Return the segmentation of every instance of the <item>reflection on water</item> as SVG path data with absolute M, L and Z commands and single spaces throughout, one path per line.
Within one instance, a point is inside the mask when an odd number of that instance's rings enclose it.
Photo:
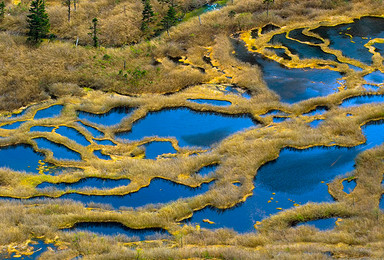
M 116 134 L 118 137 L 131 140 L 139 140 L 147 136 L 170 137 L 168 136 L 176 137 L 180 146 L 202 146 L 206 147 L 216 142 L 220 141 L 231 134 L 254 125 L 253 121 L 248 117 L 221 115 L 210 113 L 199 113 L 188 109 L 165 110 L 150 113 L 144 118 L 134 123 L 131 132 L 121 133 Z

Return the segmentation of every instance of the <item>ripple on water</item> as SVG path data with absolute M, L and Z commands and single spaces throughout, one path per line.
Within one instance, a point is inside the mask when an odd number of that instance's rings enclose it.
M 180 146 L 197 146 L 208 147 L 215 143 L 219 142 L 228 136 L 236 132 L 255 125 L 250 117 L 240 116 L 219 115 L 207 112 L 201 113 L 184 108 L 178 108 L 180 109 L 158 111 L 149 113 L 146 117 L 133 124 L 131 132 L 116 133 L 116 136 L 120 138 L 132 140 L 139 140 L 145 137 L 155 136 L 164 137 L 172 136 L 177 138 Z

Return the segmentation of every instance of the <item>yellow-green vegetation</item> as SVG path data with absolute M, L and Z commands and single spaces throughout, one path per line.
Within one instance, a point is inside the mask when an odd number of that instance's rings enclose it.
M 35 174 L 0 167 L 0 197 L 14 199 L 0 201 L 0 253 L 31 254 L 30 241 L 40 239 L 57 246 L 57 250 L 44 252 L 41 259 L 71 259 L 78 256 L 88 259 L 182 259 L 186 258 L 251 259 L 281 258 L 288 259 L 325 259 L 330 256 L 340 258 L 382 258 L 384 254 L 384 215 L 378 206 L 383 193 L 384 147 L 380 146 L 360 153 L 356 159 L 355 171 L 343 174 L 328 184 L 328 191 L 336 201 L 328 203 L 298 205 L 255 223 L 255 232 L 242 234 L 226 229 L 206 229 L 182 222 L 199 210 L 210 206 L 220 209 L 230 208 L 244 201 L 255 192 L 254 179 L 260 166 L 277 158 L 281 150 L 287 147 L 301 149 L 319 146 L 353 147 L 366 142 L 361 130 L 363 124 L 384 119 L 383 104 L 369 104 L 342 108 L 339 104 L 347 98 L 370 94 L 384 94 L 383 84 L 372 84 L 377 90 L 366 90 L 364 76 L 375 70 L 384 72 L 383 58 L 372 46 L 384 39 L 372 39 L 365 45 L 373 55 L 372 64 L 368 65 L 342 55 L 341 51 L 330 49 L 329 41 L 313 34 L 310 29 L 347 23 L 364 16 L 383 16 L 384 9 L 380 1 L 276 1 L 270 7 L 268 17 L 262 1 L 234 0 L 219 10 L 202 14 L 200 18 L 192 17 L 156 37 L 152 31 L 144 35 L 140 30 L 141 1 L 81 1 L 70 22 L 66 22 L 66 8 L 59 2 L 47 0 L 47 10 L 51 20 L 51 30 L 59 39 L 44 42 L 38 48 L 25 45 L 25 19 L 28 3 L 6 3 L 8 12 L 1 24 L 0 42 L 1 66 L 0 83 L 2 118 L 0 122 L 0 147 L 27 144 L 46 156 Z M 234 115 L 248 114 L 258 123 L 253 127 L 234 134 L 209 149 L 179 146 L 177 138 L 148 137 L 139 141 L 125 142 L 115 137 L 118 133 L 131 130 L 134 124 L 152 112 L 184 106 L 195 111 Z M 269 89 L 258 66 L 240 61 L 235 56 L 231 40 L 241 40 L 250 53 L 254 52 L 290 68 L 314 68 L 341 72 L 343 80 L 334 94 L 309 99 L 292 105 L 281 102 L 279 96 Z M 86 205 L 71 200 L 50 199 L 73 193 L 88 195 L 127 195 L 149 185 L 155 177 L 192 187 L 212 183 L 207 193 L 162 204 L 131 208 L 114 209 L 105 205 Z M 61 230 L 85 222 L 107 222 L 120 223 L 131 229 L 161 228 L 171 235 L 142 241 L 126 236 L 105 237 L 86 232 L 75 233 Z M 289 32 L 298 28 L 308 28 L 302 33 L 323 40 L 318 44 L 305 42 L 337 57 L 336 61 L 316 59 L 301 59 L 285 46 L 268 43 L 274 35 Z M 87 188 L 81 189 L 35 188 L 42 183 L 74 183 L 89 177 L 108 179 L 130 179 L 130 184 L 110 189 Z M 130 116 L 123 119 L 119 124 L 108 127 L 83 120 L 79 125 L 78 110 L 101 115 L 117 107 L 135 108 Z M 80 154 L 80 162 L 55 159 L 52 151 L 39 148 L 34 138 L 44 138 Z M 160 156 L 156 160 L 144 159 L 144 145 L 154 141 L 169 141 L 177 152 Z M 91 39 L 87 34 L 91 18 L 100 16 L 102 48 L 89 48 Z M 339 218 L 334 229 L 322 232 L 311 226 L 294 227 L 297 223 L 335 217 Z M 86 147 L 56 133 L 62 125 L 74 129 L 91 143 Z M 37 111 L 63 104 L 62 113 L 52 118 L 33 119 Z M 225 107 L 194 103 L 188 99 L 208 99 L 229 101 L 231 105 Z M 188 11 L 202 6 L 206 1 L 179 1 L 180 10 Z M 290 120 L 274 124 L 272 115 L 264 115 L 270 110 L 281 110 Z M 240 93 L 247 91 L 253 96 L 249 99 L 224 91 L 227 86 L 235 86 Z M 350 194 L 343 192 L 343 180 L 353 180 L 358 184 Z M 215 171 L 205 176 L 195 174 L 204 166 L 219 164 Z M 68 169 L 57 175 L 48 174 L 49 168 L 45 163 Z M 166 11 L 163 4 L 153 0 L 155 10 L 161 18 Z M 281 28 L 262 35 L 262 26 L 272 23 Z M 304 115 L 317 107 L 325 106 L 329 110 L 319 115 Z M 104 137 L 94 138 L 84 125 L 93 127 L 103 133 Z M 270 48 L 283 48 L 290 60 L 279 57 Z M 33 126 L 48 126 L 54 129 L 47 132 L 29 131 Z M 110 156 L 112 160 L 101 160 L 93 153 L 97 149 Z M 6 130 L 1 127 L 22 121 L 21 127 Z M 99 145 L 95 140 L 111 140 L 116 146 Z M 318 119 L 324 120 L 319 127 L 313 128 L 307 124 Z M 29 109 L 19 117 L 10 117 L 22 111 L 23 106 Z M 360 71 L 352 70 L 347 64 L 359 67 Z M 214 223 L 215 219 L 204 219 L 208 223 Z M 75 46 L 77 36 L 80 44 Z

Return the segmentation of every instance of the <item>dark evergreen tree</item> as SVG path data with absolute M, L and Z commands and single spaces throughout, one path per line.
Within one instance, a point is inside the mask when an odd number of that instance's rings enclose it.
M 33 0 L 29 11 L 31 13 L 27 16 L 28 28 L 29 30 L 27 34 L 28 38 L 28 40 L 27 41 L 33 44 L 37 44 L 41 42 L 43 38 L 47 38 L 49 32 L 50 26 L 48 15 L 45 10 L 45 1 L 43 0 Z
M 168 35 L 169 33 L 169 28 L 177 24 L 177 15 L 176 10 L 173 5 L 170 5 L 166 15 L 161 21 L 161 23 L 163 27 L 163 29 L 167 31 Z
M 93 44 L 94 47 L 98 47 L 99 45 L 98 37 L 97 36 L 98 30 L 97 28 L 98 20 L 97 18 L 93 18 L 92 23 L 94 24 L 90 27 L 91 31 L 90 33 L 87 33 L 92 36 Z
M 3 0 L 1 3 L 0 1 L 0 21 L 4 19 L 5 11 L 5 4 Z
M 150 0 L 142 0 L 144 7 L 142 14 L 142 20 L 141 29 L 142 31 L 146 31 L 148 28 L 150 21 L 151 23 L 153 19 L 151 18 L 155 15 L 154 14 Z

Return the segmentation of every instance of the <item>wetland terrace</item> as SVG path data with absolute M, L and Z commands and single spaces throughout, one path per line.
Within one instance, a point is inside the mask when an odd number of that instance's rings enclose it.
M 0 1 L 0 259 L 315 259 L 380 259 L 384 257 L 384 7 L 380 1 L 367 0 L 359 1 L 276 1 L 249 0 L 219 1 L 159 0 L 62 2 L 54 0 L 24 2 Z

